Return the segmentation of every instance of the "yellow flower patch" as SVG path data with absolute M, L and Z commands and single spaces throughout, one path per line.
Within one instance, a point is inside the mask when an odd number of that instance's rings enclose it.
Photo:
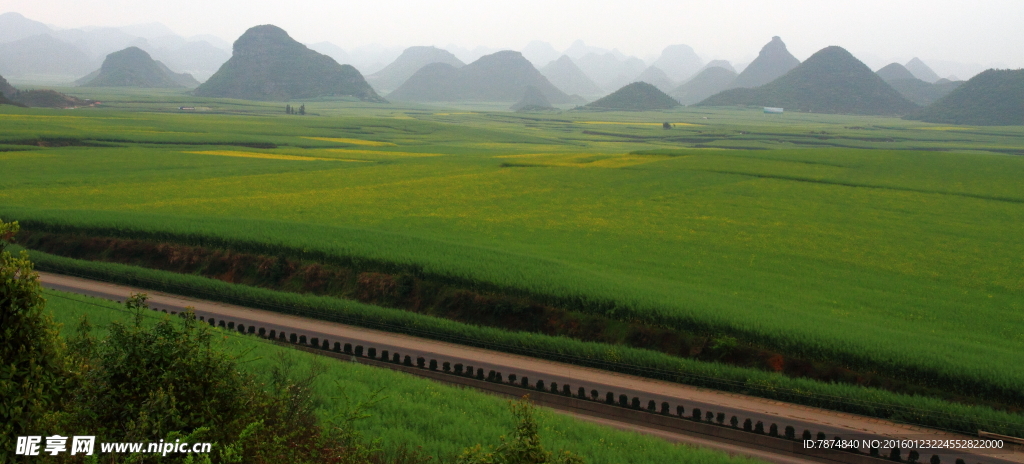
M 309 161 L 317 160 L 332 161 L 365 162 L 364 160 L 345 159 L 329 158 L 311 157 L 288 155 L 267 153 L 245 152 L 220 150 L 214 151 L 193 151 L 184 153 L 207 155 L 235 157 L 286 160 Z
M 323 151 L 335 153 L 341 153 L 355 155 L 379 155 L 389 157 L 430 157 L 443 156 L 443 154 L 437 153 L 396 152 L 368 150 L 348 149 L 327 149 Z
M 396 146 L 396 144 L 388 142 L 375 141 L 347 138 L 312 137 L 300 137 L 306 139 L 322 141 L 341 143 L 356 145 L 371 146 Z

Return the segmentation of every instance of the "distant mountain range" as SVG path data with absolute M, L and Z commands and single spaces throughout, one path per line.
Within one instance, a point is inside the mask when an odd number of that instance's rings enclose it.
M 249 29 L 233 44 L 233 56 L 208 80 L 195 90 L 195 95 L 202 96 L 272 101 L 284 101 L 332 96 L 351 96 L 364 101 L 384 102 L 353 66 L 337 64 L 334 59 L 311 50 L 293 39 L 282 29 L 272 25 L 261 25 Z
M 669 109 L 680 106 L 677 101 L 647 82 L 635 82 L 625 86 L 609 95 L 582 107 L 583 109 L 606 110 L 640 111 Z
M 202 80 L 213 74 L 230 56 L 228 51 L 219 47 L 220 40 L 211 37 L 187 39 L 177 35 L 162 25 L 154 24 L 115 28 L 105 27 L 97 28 L 56 30 L 16 13 L 0 13 L 0 72 L 10 77 L 50 81 L 72 81 L 98 68 L 107 54 L 133 46 L 138 47 L 176 71 L 190 73 Z
M 539 71 L 555 86 L 567 94 L 572 95 L 579 95 L 585 97 L 595 97 L 604 95 L 606 92 L 590 79 L 573 61 L 568 55 L 564 55 L 553 61 Z
M 681 44 L 668 46 L 664 49 L 658 59 L 653 62 L 652 66 L 657 68 L 664 72 L 667 77 L 674 83 L 686 80 L 693 76 L 700 71 L 703 65 L 703 61 L 690 46 Z
M 1000 70 L 990 69 L 979 74 L 967 81 L 933 104 L 906 118 L 933 123 L 977 125 L 1024 125 L 1024 69 L 1010 70 Z
M 84 75 L 97 67 L 98 63 L 78 47 L 60 40 L 48 34 L 41 34 L 16 40 L 12 42 L 0 44 L 0 73 L 10 77 L 49 76 L 62 76 L 68 80 L 74 77 Z
M 653 85 L 663 92 L 670 92 L 678 85 L 675 81 L 669 77 L 667 73 L 655 65 L 651 65 L 633 80 L 639 82 L 645 82 Z
M 80 86 L 91 87 L 127 87 L 150 88 L 196 88 L 200 83 L 187 73 L 175 73 L 162 63 L 154 60 L 148 53 L 137 47 L 129 47 L 123 50 L 109 54 L 104 61 L 100 69 L 77 82 Z
M 521 50 L 524 57 L 530 61 L 537 68 L 543 70 L 543 68 L 560 58 L 563 54 L 555 49 L 550 43 L 534 40 Z
M 406 49 L 396 60 L 379 71 L 366 77 L 367 82 L 379 92 L 387 93 L 396 89 L 420 69 L 429 64 L 436 63 L 445 63 L 459 69 L 465 64 L 449 51 L 430 46 L 414 46 Z
M 736 88 L 719 93 L 698 104 L 702 106 L 743 105 L 782 107 L 792 110 L 821 113 L 878 115 L 907 115 L 919 107 L 905 98 L 846 50 L 840 47 L 832 46 L 818 51 L 803 63 L 781 77 L 769 83 L 753 89 Z
M 568 103 L 572 101 L 570 97 L 550 83 L 520 52 L 510 51 L 501 51 L 481 58 L 459 69 L 447 63 L 432 63 L 420 69 L 396 90 L 388 95 L 389 99 L 398 101 L 447 102 L 472 101 L 515 102 L 521 99 L 525 92 L 527 86 L 533 86 L 551 103 Z
M 916 79 L 916 77 L 904 66 L 898 63 L 892 63 L 880 69 L 875 73 L 880 77 L 887 82 L 910 79 Z
M 669 95 L 677 99 L 682 105 L 693 105 L 729 88 L 737 76 L 737 73 L 730 69 L 718 66 L 713 66 L 705 69 L 688 81 L 669 92 Z
M 880 69 L 875 73 L 907 99 L 921 106 L 927 106 L 943 97 L 959 86 L 963 82 L 940 79 L 933 83 L 926 82 L 917 78 L 905 67 L 897 63 L 892 63 Z
M 573 60 L 577 66 L 592 80 L 606 91 L 617 89 L 632 81 L 648 67 L 643 61 L 635 57 L 626 57 L 622 60 L 610 51 L 603 54 L 589 53 Z
M 773 81 L 800 65 L 800 61 L 790 54 L 780 37 L 776 36 L 761 49 L 757 58 L 746 67 L 730 85 L 734 88 L 752 88 L 761 86 Z
M 518 112 L 541 111 L 549 111 L 555 109 L 539 89 L 529 84 L 525 89 L 523 97 L 509 108 L 512 110 Z
M 939 80 L 940 78 L 934 71 L 921 60 L 919 58 L 915 57 L 906 64 L 905 67 L 915 77 L 921 80 L 929 83 L 933 83 Z

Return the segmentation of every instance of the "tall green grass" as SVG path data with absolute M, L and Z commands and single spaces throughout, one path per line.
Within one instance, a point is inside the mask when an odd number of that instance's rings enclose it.
M 232 284 L 206 278 L 116 264 L 82 261 L 35 252 L 29 252 L 38 269 L 82 276 L 275 311 L 509 352 L 718 389 L 932 427 L 969 433 L 984 430 L 1018 436 L 1024 432 L 1024 417 L 979 406 L 968 406 L 925 397 L 904 395 L 876 389 L 790 378 L 775 373 L 679 358 L 652 351 L 580 341 L 566 338 L 480 327 L 399 310 L 379 307 L 334 298 L 300 295 Z

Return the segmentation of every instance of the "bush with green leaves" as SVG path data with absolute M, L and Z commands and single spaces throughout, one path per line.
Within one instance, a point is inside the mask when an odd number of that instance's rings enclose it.
M 378 392 L 324 424 L 316 416 L 318 404 L 312 388 L 318 369 L 298 379 L 283 370 L 274 371 L 265 385 L 239 369 L 239 360 L 217 349 L 212 342 L 216 330 L 198 320 L 190 309 L 174 318 L 167 314 L 154 324 L 146 324 L 146 295 L 134 294 L 124 304 L 134 317 L 129 323 L 113 322 L 102 339 L 95 337 L 87 317 L 81 318 L 76 333 L 64 343 L 53 320 L 45 315 L 41 287 L 29 259 L 0 251 L 0 321 L 3 327 L 0 418 L 0 462 L 13 462 L 11 438 L 34 434 L 72 435 L 86 432 L 96 435 L 98 442 L 155 442 L 162 441 L 213 442 L 212 453 L 205 455 L 161 456 L 124 454 L 113 456 L 110 462 L 215 463 L 424 463 L 422 456 L 399 449 L 382 450 L 381 443 L 365 441 L 353 426 L 377 400 Z M 3 245 L 17 229 L 17 224 L 0 223 Z M 68 454 L 55 457 L 54 462 L 80 462 Z
M 15 447 L 13 441 L 16 437 L 37 429 L 37 422 L 47 411 L 60 404 L 63 387 L 67 379 L 67 367 L 64 362 L 65 346 L 51 318 L 43 312 L 45 304 L 36 272 L 26 253 L 15 256 L 4 249 L 19 229 L 18 222 L 8 223 L 0 222 L 0 462 L 8 462 Z
M 585 464 L 583 458 L 568 451 L 553 453 L 544 449 L 539 436 L 539 427 L 534 415 L 533 407 L 527 396 L 517 402 L 509 401 L 509 408 L 517 424 L 509 437 L 501 436 L 501 444 L 489 453 L 480 445 L 465 449 L 455 463 L 460 464 Z

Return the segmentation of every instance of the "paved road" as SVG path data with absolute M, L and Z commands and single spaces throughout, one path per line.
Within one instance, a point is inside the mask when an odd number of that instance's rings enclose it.
M 669 403 L 674 414 L 677 405 L 683 405 L 688 416 L 694 408 L 738 417 L 741 422 L 746 418 L 763 422 L 766 431 L 772 423 L 778 424 L 781 434 L 787 424 L 795 427 L 798 436 L 805 429 L 814 433 L 823 432 L 830 438 L 838 436 L 843 438 L 969 439 L 973 437 L 873 418 L 656 380 L 427 339 L 328 322 L 125 286 L 48 273 L 40 273 L 43 287 L 118 301 L 135 292 L 148 293 L 150 308 L 177 312 L 191 305 L 198 316 L 264 328 L 270 332 L 304 335 L 309 339 L 328 340 L 332 346 L 336 342 L 358 345 L 410 356 L 466 365 L 499 372 L 507 379 L 509 374 L 529 377 L 531 384 L 543 379 L 547 386 L 552 382 L 570 385 L 574 394 L 581 385 L 589 392 L 598 389 L 603 400 L 606 392 L 640 398 L 645 408 L 649 400 Z M 955 458 L 964 458 L 969 464 L 1011 462 L 1024 463 L 1024 453 L 1007 450 L 1000 452 L 989 451 L 982 453 L 921 451 L 922 461 L 926 462 L 932 454 L 938 454 L 946 464 L 951 464 Z

